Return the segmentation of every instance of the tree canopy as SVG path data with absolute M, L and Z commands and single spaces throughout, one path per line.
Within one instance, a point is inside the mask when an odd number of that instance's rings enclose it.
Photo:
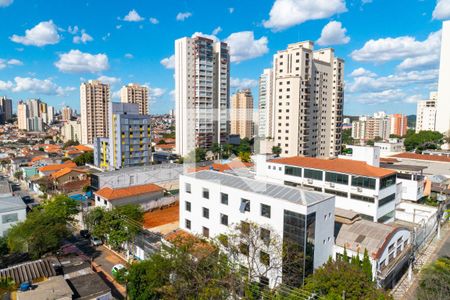
M 90 164 L 94 163 L 94 158 L 93 153 L 91 150 L 80 155 L 73 160 L 78 166 L 81 166 L 86 164 Z
M 436 149 L 437 145 L 441 143 L 443 139 L 443 135 L 439 132 L 435 131 L 421 131 L 418 133 L 408 130 L 404 143 L 405 148 L 408 152 L 416 149 L 420 151 L 427 149 Z
M 423 268 L 420 274 L 419 284 L 417 292 L 417 298 L 426 300 L 430 299 L 447 299 L 450 295 L 450 257 L 441 257 L 429 265 Z

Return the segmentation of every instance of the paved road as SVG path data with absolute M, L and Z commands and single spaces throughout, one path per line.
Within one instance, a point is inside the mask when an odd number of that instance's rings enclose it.
M 445 256 L 449 256 L 450 258 L 450 234 L 447 234 L 446 238 L 445 236 L 442 238 L 446 239 L 444 240 L 442 246 L 437 252 L 437 257 Z

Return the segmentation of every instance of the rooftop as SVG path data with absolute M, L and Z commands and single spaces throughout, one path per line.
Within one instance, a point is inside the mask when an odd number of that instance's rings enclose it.
M 165 208 L 161 209 L 157 209 L 150 212 L 146 212 L 144 215 L 144 220 L 143 224 L 144 228 L 149 229 L 157 227 L 161 227 L 165 225 L 171 225 L 175 223 L 178 225 L 179 217 L 179 204 L 177 201 L 176 204 L 172 206 Z M 157 229 L 152 231 L 158 231 Z M 169 227 L 171 226 L 166 226 Z
M 73 162 L 69 160 L 61 164 L 59 164 L 47 165 L 39 168 L 38 170 L 42 172 L 53 171 L 57 171 L 66 168 L 74 168 L 78 166 Z
M 333 159 L 325 159 L 309 157 L 304 157 L 296 156 L 294 157 L 290 157 L 273 159 L 268 162 L 274 163 L 303 167 L 322 170 L 331 171 L 349 174 L 371 177 L 375 177 L 379 178 L 394 174 L 397 172 L 390 170 L 377 167 L 369 165 L 365 162 L 347 159 L 341 159 L 337 158 Z
M 232 188 L 259 194 L 266 196 L 291 202 L 293 203 L 307 206 L 315 204 L 334 197 L 334 196 L 324 194 L 316 192 L 308 191 L 297 188 L 290 187 L 278 184 L 274 184 L 224 173 L 213 171 L 202 171 L 185 175 L 188 177 L 207 181 Z
M 11 194 L 12 192 L 11 186 L 8 180 L 0 180 L 0 194 Z
M 26 205 L 21 198 L 22 197 L 16 196 L 8 196 L 6 197 L 0 197 L 0 212 L 6 212 L 19 210 L 24 209 L 26 209 Z
M 399 158 L 412 159 L 419 160 L 423 160 L 439 162 L 445 162 L 450 163 L 450 157 L 435 155 L 430 155 L 418 154 L 414 153 L 404 152 L 405 153 L 400 153 L 392 156 L 390 157 Z
M 68 174 L 73 171 L 75 172 L 82 173 L 87 173 L 83 170 L 81 170 L 79 169 L 70 167 L 66 167 L 64 168 L 59 170 L 51 174 L 50 177 L 54 179 L 57 179 L 63 176 Z
M 157 172 L 158 176 L 162 176 L 161 172 L 168 171 L 173 171 L 171 170 L 177 171 L 180 175 L 183 171 L 183 165 L 177 164 L 160 164 L 158 165 L 140 166 L 124 168 L 117 170 L 99 173 L 95 174 L 100 178 L 114 177 L 121 174 L 134 174 L 138 173 L 141 174 L 147 172 Z
M 111 290 L 98 274 L 92 273 L 93 274 L 88 274 L 69 279 L 66 280 L 75 292 L 73 296 L 74 299 L 100 299 L 99 297 L 111 292 Z
M 427 168 L 428 167 L 422 166 L 418 166 L 399 164 L 394 164 L 384 163 L 380 163 L 380 166 L 383 168 L 397 170 L 403 171 L 420 172 Z
M 34 284 L 36 287 L 28 291 L 24 292 L 17 292 L 17 300 L 34 300 L 38 299 L 53 300 L 68 299 L 72 299 L 73 292 L 69 285 L 63 277 L 64 276 L 56 276 L 44 281 Z
M 115 200 L 135 196 L 156 192 L 162 192 L 163 188 L 155 184 L 150 183 L 150 184 L 132 186 L 121 188 L 114 189 L 109 187 L 105 187 L 95 192 L 95 194 L 105 199 L 110 200 Z
M 52 265 L 52 261 L 48 259 L 42 259 L 34 261 L 28 262 L 13 266 L 0 270 L 0 277 L 4 278 L 7 277 L 13 279 L 16 283 L 20 283 L 26 281 L 31 281 L 39 278 L 56 276 L 56 272 Z

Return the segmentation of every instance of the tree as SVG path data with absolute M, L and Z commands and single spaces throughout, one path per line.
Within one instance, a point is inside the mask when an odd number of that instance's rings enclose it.
M 280 155 L 282 151 L 281 147 L 277 146 L 273 146 L 272 148 L 272 152 L 273 154 L 278 156 L 279 155 Z
M 251 162 L 251 153 L 249 152 L 239 152 L 239 157 L 242 162 L 246 163 Z
M 8 254 L 9 253 L 8 244 L 7 246 L 7 241 L 6 237 L 0 237 L 0 256 L 3 256 Z
M 375 283 L 367 279 L 367 276 L 360 267 L 352 264 L 343 260 L 338 260 L 336 261 L 329 261 L 319 268 L 315 270 L 315 272 L 306 279 L 306 285 L 303 287 L 308 291 L 316 293 L 325 299 L 342 299 L 343 295 L 345 295 L 345 299 L 371 299 L 375 300 L 388 299 L 393 299 L 386 291 L 377 288 Z
M 75 221 L 74 216 L 79 212 L 78 203 L 74 200 L 64 195 L 58 195 L 49 200 L 45 201 L 39 206 L 34 208 L 28 215 L 26 220 L 11 227 L 7 236 L 7 241 L 9 249 L 13 252 L 28 252 L 32 257 L 37 258 L 46 253 L 56 250 L 59 246 L 62 240 L 70 235 L 69 225 L 73 225 Z
M 80 155 L 73 160 L 77 165 L 78 166 L 82 166 L 86 164 L 90 164 L 94 163 L 94 158 L 93 153 L 91 150 Z
M 0 279 L 0 296 L 2 296 L 2 297 L 6 294 L 15 290 L 16 290 L 16 284 L 13 279 L 7 277 L 3 277 L 1 278 Z
M 372 264 L 371 264 L 367 248 L 366 248 L 364 252 L 363 261 L 362 259 L 361 266 L 362 270 L 366 275 L 369 281 L 370 279 L 370 282 L 373 278 L 372 269 Z
M 431 299 L 448 299 L 450 292 L 450 257 L 440 257 L 435 261 L 423 268 L 420 274 L 419 284 L 417 292 L 417 298 L 426 300 Z
M 160 145 L 162 145 L 166 144 L 165 140 L 161 139 L 162 140 L 159 140 L 157 144 Z
M 374 140 L 369 140 L 365 143 L 369 146 L 374 146 Z
M 68 148 L 69 147 L 79 145 L 79 142 L 77 141 L 72 140 L 68 140 L 68 141 L 64 143 L 63 148 L 64 149 Z
M 342 143 L 346 145 L 353 145 L 354 141 L 355 140 L 351 137 L 351 133 L 352 129 L 343 129 L 342 132 Z
M 222 153 L 222 147 L 219 143 L 215 142 L 217 143 L 213 143 L 211 150 L 214 154 L 216 157 L 220 157 L 220 156 Z
M 427 149 L 436 148 L 436 144 L 441 144 L 443 141 L 443 136 L 440 132 L 434 131 L 421 131 L 418 133 L 408 131 L 408 132 L 404 141 L 405 150 L 410 151 L 414 150 L 419 147 L 419 151 Z

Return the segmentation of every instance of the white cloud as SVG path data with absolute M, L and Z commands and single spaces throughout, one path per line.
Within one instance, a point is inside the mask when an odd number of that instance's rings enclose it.
M 0 80 L 0 90 L 9 90 L 15 85 L 10 81 L 4 81 Z
M 156 87 L 152 87 L 148 86 L 149 92 L 149 98 L 152 99 L 158 98 L 164 95 L 166 91 L 165 89 Z
M 212 32 L 212 35 L 216 35 L 222 31 L 222 28 L 220 26 L 216 27 Z
M 361 2 L 364 6 L 364 4 L 368 4 L 373 2 L 373 0 L 361 0 Z
M 111 34 L 111 33 L 108 32 L 105 36 L 102 37 L 102 40 L 105 41 L 106 41 L 110 38 Z
M 123 56 L 128 59 L 133 59 L 134 58 L 133 54 L 129 53 L 127 53 Z
M 435 8 L 434 8 L 432 16 L 433 16 L 433 19 L 441 20 L 446 19 L 450 17 L 450 0 L 438 0 Z
M 6 68 L 8 66 L 18 66 L 23 65 L 23 62 L 17 59 L 11 59 L 7 60 L 3 59 L 0 58 L 0 70 Z
M 239 78 L 235 78 L 231 77 L 230 80 L 230 87 L 240 89 L 246 89 L 256 87 L 258 83 L 257 80 L 245 78 L 241 79 Z
M 107 76 L 103 75 L 102 75 L 96 79 L 104 83 L 106 83 L 112 85 L 113 85 L 120 82 L 121 80 L 120 78 Z
M 78 50 L 71 50 L 67 53 L 59 54 L 59 60 L 54 64 L 60 71 L 68 73 L 95 73 L 106 70 L 109 68 L 108 58 L 106 54 L 96 54 L 84 53 Z
M 115 99 L 120 99 L 121 95 L 121 90 L 116 90 L 118 91 L 113 92 L 111 95 L 112 98 Z
M 418 102 L 419 101 L 424 99 L 425 98 L 421 96 L 423 95 L 413 95 L 406 97 L 403 102 L 408 103 L 412 103 L 414 104 Z
M 14 83 L 10 81 L 5 82 L 0 81 L 0 90 L 10 90 L 13 92 L 26 92 L 35 94 L 54 95 L 63 96 L 68 92 L 76 90 L 74 87 L 62 87 L 56 84 L 50 79 L 40 79 L 29 77 L 14 77 Z
M 0 7 L 6 7 L 12 4 L 13 2 L 13 0 L 0 0 Z
M 231 7 L 229 8 L 228 9 L 228 10 L 230 14 L 234 13 L 235 9 L 236 8 Z
M 158 24 L 159 22 L 159 20 L 157 18 L 151 17 L 149 20 L 151 24 Z
M 239 62 L 261 56 L 265 54 L 269 51 L 268 46 L 267 48 L 268 41 L 267 37 L 264 36 L 256 40 L 255 40 L 253 31 L 244 31 L 240 32 L 233 33 L 224 41 L 229 44 L 230 50 L 231 62 Z
M 331 21 L 327 24 L 326 24 L 322 30 L 320 38 L 317 40 L 317 44 L 322 46 L 335 45 L 346 44 L 350 41 L 350 37 L 346 36 L 347 29 L 342 27 L 342 23 L 340 22 L 335 21 Z
M 352 77 L 358 77 L 362 76 L 369 77 L 373 77 L 377 76 L 376 74 L 372 72 L 361 67 L 356 69 L 349 75 Z
M 179 21 L 183 21 L 192 16 L 192 13 L 188 12 L 179 12 L 176 17 L 176 20 Z
M 196 32 L 190 37 L 194 38 L 198 36 L 210 39 L 214 41 L 214 42 L 218 42 L 219 40 L 215 35 L 207 34 L 205 34 L 201 32 Z
M 78 33 L 79 31 L 79 30 L 78 26 L 70 26 L 69 25 L 68 30 L 69 33 L 74 35 Z
M 379 63 L 396 60 L 403 60 L 399 67 L 402 69 L 407 69 L 413 67 L 423 67 L 427 65 L 432 65 L 438 62 L 439 56 L 441 37 L 441 31 L 437 31 L 429 34 L 426 40 L 420 41 L 416 40 L 416 38 L 409 36 L 403 36 L 395 38 L 383 38 L 376 40 L 368 40 L 361 49 L 354 50 L 350 55 L 354 61 L 366 61 Z M 414 62 L 411 60 L 417 60 Z
M 120 25 L 116 25 L 116 29 L 121 29 L 122 27 L 122 25 L 118 24 Z
M 174 69 L 175 65 L 174 58 L 175 60 L 175 56 L 174 55 L 170 55 L 172 56 L 162 59 L 160 62 L 165 68 L 170 69 Z
M 140 16 L 136 10 L 135 9 L 131 9 L 128 14 L 123 18 L 124 21 L 133 22 L 139 22 L 144 20 L 144 18 Z
M 431 53 L 428 55 L 421 56 L 417 57 L 407 58 L 400 63 L 397 67 L 398 69 L 403 70 L 419 69 L 431 67 L 438 67 L 440 56 L 438 52 L 434 52 L 436 53 Z
M 90 41 L 93 41 L 93 38 L 83 30 L 81 36 L 74 36 L 73 38 L 73 42 L 77 44 L 81 43 L 85 44 Z
M 46 45 L 57 44 L 60 40 L 60 36 L 58 33 L 58 27 L 54 24 L 52 20 L 48 20 L 50 21 L 45 21 L 41 22 L 34 27 L 26 30 L 24 36 L 20 36 L 15 34 L 9 38 L 14 42 L 19 43 L 26 45 L 31 45 L 41 47 Z
M 357 102 L 365 104 L 372 104 L 389 103 L 402 101 L 407 97 L 406 95 L 402 90 L 398 89 L 391 89 L 387 90 L 384 90 L 380 92 L 373 92 L 361 93 L 356 96 L 355 99 Z
M 269 20 L 263 22 L 264 27 L 272 29 L 276 31 L 282 30 L 305 22 L 309 20 L 312 20 L 328 18 L 336 14 L 348 11 L 345 4 L 345 0 L 275 0 L 270 12 L 270 16 Z

